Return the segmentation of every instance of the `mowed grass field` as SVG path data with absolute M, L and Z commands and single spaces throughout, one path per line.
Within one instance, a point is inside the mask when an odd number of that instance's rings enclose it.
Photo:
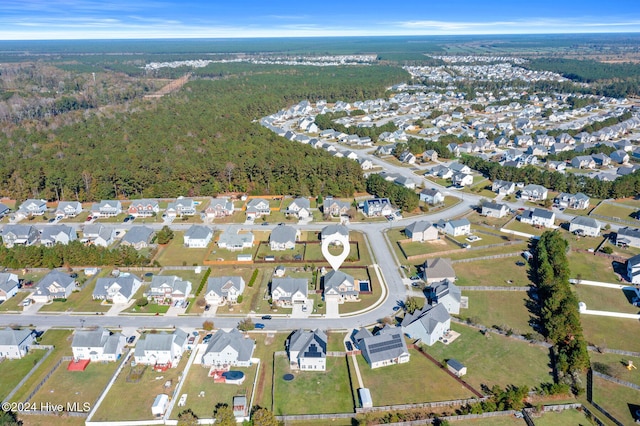
M 536 426 L 548 426 L 567 425 L 565 426 L 590 425 L 590 420 L 586 417 L 585 413 L 576 409 L 570 409 L 559 412 L 548 412 L 539 417 L 535 417 L 534 420 Z
M 476 323 L 491 327 L 497 326 L 505 330 L 510 329 L 517 334 L 523 334 L 535 331 L 529 325 L 532 316 L 525 305 L 530 299 L 526 292 L 496 291 L 468 291 L 462 293 L 469 298 L 469 309 L 461 309 L 460 314 L 463 318 L 470 318 Z
M 44 357 L 47 352 L 46 350 L 38 349 L 32 349 L 26 356 L 20 359 L 6 359 L 0 363 L 0 400 L 3 400 L 18 384 L 23 378 L 27 374 L 32 370 L 37 362 Z
M 635 423 L 635 419 L 633 413 L 640 408 L 640 391 L 624 386 L 596 377 L 593 377 L 593 400 L 600 405 L 624 425 L 631 425 Z
M 594 345 L 611 349 L 617 349 L 640 352 L 640 340 L 635 338 L 640 332 L 640 323 L 636 320 L 631 319 L 607 317 L 581 314 L 580 318 L 584 335 L 588 343 Z
M 618 277 L 614 272 L 612 261 L 609 259 L 604 257 L 596 256 L 590 253 L 580 253 L 572 251 L 567 255 L 572 278 L 580 277 L 585 280 L 598 281 L 603 282 L 614 283 L 618 282 Z
M 457 277 L 456 284 L 460 286 L 529 286 L 531 282 L 528 277 L 528 264 L 522 256 L 509 257 L 497 259 L 459 263 L 454 264 L 454 268 Z
M 636 314 L 640 312 L 640 308 L 636 307 L 632 305 L 629 298 L 636 294 L 630 290 L 626 291 L 616 289 L 577 284 L 572 287 L 578 298 L 578 300 L 585 303 L 588 309 L 619 312 Z

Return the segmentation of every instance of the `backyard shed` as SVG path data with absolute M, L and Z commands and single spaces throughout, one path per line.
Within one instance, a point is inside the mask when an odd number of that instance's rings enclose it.
M 373 405 L 370 390 L 367 388 L 359 388 L 358 391 L 359 396 L 362 408 L 372 408 Z
M 447 362 L 447 367 L 449 371 L 459 377 L 463 376 L 467 374 L 467 367 L 465 366 L 460 362 L 454 359 L 449 359 Z
M 151 409 L 152 415 L 157 417 L 162 416 L 166 412 L 168 405 L 169 399 L 168 395 L 164 394 L 158 394 L 155 399 Z

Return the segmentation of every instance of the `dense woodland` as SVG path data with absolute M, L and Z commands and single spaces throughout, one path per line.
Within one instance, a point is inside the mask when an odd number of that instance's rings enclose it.
M 388 181 L 378 174 L 372 174 L 367 178 L 366 185 L 367 192 L 381 198 L 389 198 L 392 204 L 398 207 L 403 211 L 408 212 L 412 211 L 418 207 L 419 203 L 419 196 L 412 190 Z

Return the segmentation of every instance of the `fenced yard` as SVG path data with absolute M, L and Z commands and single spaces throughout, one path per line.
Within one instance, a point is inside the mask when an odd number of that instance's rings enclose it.
M 6 359 L 0 362 L 0 376 L 3 380 L 0 380 L 0 401 L 4 399 L 32 369 L 36 365 L 38 361 L 44 357 L 47 352 L 46 350 L 34 349 L 29 352 L 26 356 L 20 359 Z
M 174 234 L 174 238 L 165 246 L 161 246 L 155 258 L 162 266 L 184 266 L 196 264 L 198 265 L 202 265 L 209 251 L 209 248 L 186 248 L 184 245 L 184 231 L 176 231 Z
M 528 275 L 528 262 L 521 256 L 496 259 L 489 261 L 477 261 L 460 263 L 456 263 L 454 267 L 457 277 L 456 284 L 460 286 L 527 286 L 531 284 Z
M 497 326 L 504 330 L 511 330 L 516 334 L 521 334 L 530 333 L 534 331 L 529 324 L 530 319 L 532 315 L 527 308 L 526 305 L 530 299 L 526 292 L 498 291 L 471 291 L 462 293 L 469 298 L 469 309 L 461 309 L 460 316 L 464 318 L 472 318 L 474 323 L 482 324 L 488 327 Z

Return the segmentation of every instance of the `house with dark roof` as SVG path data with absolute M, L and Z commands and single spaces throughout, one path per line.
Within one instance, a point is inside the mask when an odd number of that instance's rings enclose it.
M 0 358 L 13 359 L 20 359 L 25 356 L 28 352 L 35 339 L 35 335 L 34 330 L 26 329 L 15 330 L 8 327 L 4 329 L 0 329 Z
M 405 339 L 401 328 L 394 328 L 388 325 L 377 331 L 375 335 L 363 328 L 354 335 L 357 347 L 361 350 L 363 356 L 372 369 L 378 368 L 390 365 L 400 364 L 409 362 L 410 358 L 410 354 L 406 345 Z
M 451 236 L 455 237 L 469 234 L 471 231 L 471 225 L 470 221 L 466 218 L 451 220 L 445 223 L 443 229 L 445 233 Z
M 159 303 L 163 303 L 166 301 L 186 300 L 192 292 L 192 284 L 189 280 L 184 280 L 180 277 L 173 275 L 168 276 L 162 275 L 154 275 L 147 293 L 147 297 Z
M 555 203 L 562 207 L 573 209 L 587 209 L 590 204 L 590 198 L 586 195 L 580 192 L 575 194 L 565 193 L 559 193 L 554 199 L 554 203 Z
M 321 330 L 310 331 L 298 329 L 291 334 L 286 342 L 286 349 L 289 360 L 290 368 L 308 371 L 326 371 L 327 335 Z
M 141 279 L 135 275 L 128 273 L 122 273 L 116 277 L 105 277 L 97 279 L 92 296 L 94 300 L 102 300 L 109 301 L 114 304 L 125 304 L 129 302 L 140 288 L 142 283 Z
M 123 353 L 126 341 L 126 337 L 119 332 L 114 333 L 100 327 L 94 330 L 75 330 L 73 340 L 71 346 L 73 354 L 74 360 L 89 360 L 95 362 L 114 362 L 118 360 Z
M 497 193 L 500 195 L 509 195 L 515 192 L 515 183 L 501 180 L 495 180 L 492 184 L 492 191 Z
M 245 284 L 243 277 L 239 276 L 224 276 L 220 277 L 208 277 L 206 291 L 204 296 L 207 304 L 214 305 L 222 305 L 226 303 L 237 303 L 238 297 L 244 292 Z
M 388 198 L 372 198 L 364 201 L 363 206 L 363 212 L 366 216 L 370 217 L 385 216 L 390 215 L 394 213 L 396 209 L 392 205 Z
M 57 244 L 61 244 L 66 245 L 73 241 L 77 240 L 77 234 L 74 228 L 66 225 L 51 225 L 42 229 L 40 237 L 40 243 L 46 246 L 51 247 Z
M 335 300 L 341 303 L 348 301 L 357 301 L 359 294 L 358 282 L 351 276 L 339 270 L 332 270 L 322 277 L 324 301 Z
M 569 228 L 569 232 L 579 235 L 590 236 L 595 237 L 599 236 L 601 228 L 600 223 L 596 220 L 592 218 L 584 216 L 576 216 L 570 221 Z
M 19 280 L 17 275 L 12 273 L 6 273 L 2 272 L 4 273 L 0 273 L 0 302 L 6 301 L 17 294 L 19 287 Z
M 223 330 L 217 330 L 207 345 L 201 361 L 202 365 L 206 367 L 226 367 L 230 366 L 247 367 L 251 366 L 251 361 L 255 348 L 255 341 L 235 328 L 227 332 Z
M 420 242 L 437 240 L 439 235 L 437 229 L 431 222 L 427 221 L 416 221 L 407 226 L 404 230 L 405 236 L 410 239 L 414 242 Z
M 153 229 L 144 225 L 140 225 L 138 226 L 132 226 L 126 233 L 122 239 L 120 244 L 126 246 L 130 246 L 137 250 L 149 247 L 151 241 L 154 233 Z
M 150 365 L 155 369 L 161 369 L 163 370 L 168 368 L 177 367 L 186 348 L 188 339 L 188 334 L 184 331 L 180 329 L 176 329 L 172 333 L 162 332 L 145 334 L 140 337 L 136 345 L 134 353 L 134 360 L 137 364 Z
M 335 217 L 347 214 L 351 206 L 349 202 L 338 200 L 329 196 L 324 199 L 323 204 L 323 214 L 326 216 L 331 216 Z
M 54 299 L 64 299 L 68 298 L 76 287 L 77 283 L 75 279 L 64 273 L 54 270 L 43 277 L 38 283 L 34 291 L 30 297 L 35 303 L 45 303 Z
M 621 246 L 640 247 L 640 229 L 636 228 L 624 227 L 618 229 L 616 236 L 616 245 Z
M 434 306 L 426 305 L 421 309 L 416 311 L 412 314 L 407 313 L 404 318 L 401 324 L 403 333 L 412 339 L 420 340 L 424 344 L 431 346 L 438 341 L 444 338 L 445 334 L 449 331 L 450 327 L 451 318 L 443 304 L 438 304 Z
M 426 188 L 421 191 L 419 195 L 420 201 L 424 202 L 430 205 L 435 205 L 440 204 L 444 202 L 444 196 L 441 191 L 433 188 Z
M 288 225 L 282 224 L 278 224 L 273 230 L 270 235 L 269 240 L 270 249 L 273 251 L 293 250 L 297 241 L 300 239 L 300 230 Z
M 534 210 L 525 210 L 520 216 L 520 222 L 528 224 L 535 226 L 540 226 L 549 228 L 554 227 L 555 219 L 555 213 L 551 211 L 543 209 L 537 208 L 532 209 Z
M 447 279 L 451 281 L 455 280 L 456 276 L 452 266 L 450 260 L 442 258 L 432 258 L 426 260 L 423 265 L 423 272 L 422 272 L 424 280 L 429 284 Z
M 510 209 L 507 205 L 488 201 L 482 205 L 481 215 L 489 217 L 497 218 L 501 218 L 505 216 L 509 213 Z
M 461 291 L 459 287 L 454 284 L 451 280 L 446 279 L 438 282 L 433 282 L 425 288 L 425 291 L 429 304 L 433 305 L 440 304 L 444 305 L 449 314 L 459 314 L 461 302 Z
M 3 244 L 8 248 L 18 245 L 30 246 L 37 242 L 39 235 L 40 235 L 37 229 L 32 225 L 6 224 L 2 229 L 2 236 Z
M 273 278 L 271 284 L 271 297 L 274 305 L 285 307 L 290 307 L 296 304 L 308 304 L 308 280 L 303 278 L 295 278 L 288 277 L 284 278 Z
M 210 227 L 199 225 L 193 225 L 184 233 L 184 246 L 190 248 L 206 248 L 211 241 L 213 236 L 213 232 Z
M 133 200 L 127 210 L 128 214 L 135 217 L 151 217 L 156 215 L 160 210 L 158 201 L 154 199 L 142 199 L 138 200 Z

